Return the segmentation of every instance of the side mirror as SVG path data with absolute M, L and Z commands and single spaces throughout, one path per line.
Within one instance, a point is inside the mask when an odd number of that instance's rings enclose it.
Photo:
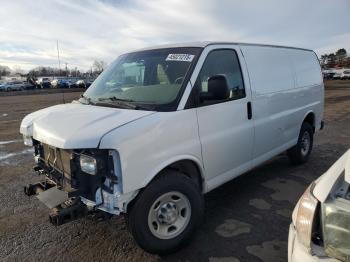
M 204 92 L 200 93 L 200 97 L 201 101 L 208 100 L 224 100 L 229 98 L 230 94 L 226 77 L 225 75 L 214 75 L 208 79 L 208 92 Z

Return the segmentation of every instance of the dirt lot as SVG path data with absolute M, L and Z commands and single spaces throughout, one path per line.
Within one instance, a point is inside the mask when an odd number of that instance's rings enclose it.
M 38 180 L 37 175 L 31 169 L 33 165 L 32 151 L 22 145 L 19 129 L 20 120 L 28 113 L 47 106 L 62 103 L 62 94 L 48 94 L 0 96 L 0 260 L 11 261 L 134 261 L 154 261 L 158 260 L 175 261 L 287 261 L 287 241 L 288 227 L 291 221 L 291 212 L 298 199 L 309 183 L 326 171 L 336 159 L 350 147 L 350 81 L 334 81 L 327 84 L 325 111 L 326 128 L 316 136 L 314 149 L 309 162 L 302 166 L 291 166 L 285 155 L 278 156 L 269 162 L 213 191 L 206 196 L 206 209 L 204 222 L 188 247 L 173 255 L 162 257 L 150 255 L 138 248 L 126 230 L 123 218 L 113 218 L 107 221 L 98 221 L 90 217 L 58 227 L 52 226 L 48 221 L 48 209 L 35 198 L 26 197 L 23 193 L 23 185 Z M 77 98 L 80 93 L 65 93 L 66 101 Z

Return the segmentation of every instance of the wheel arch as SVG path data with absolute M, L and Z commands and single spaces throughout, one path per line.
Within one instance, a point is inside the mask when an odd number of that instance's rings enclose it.
M 204 174 L 203 166 L 199 159 L 193 156 L 188 155 L 186 156 L 176 157 L 171 159 L 160 165 L 151 172 L 151 175 L 148 176 L 143 184 L 144 184 L 144 188 L 145 187 L 160 176 L 166 175 L 166 170 L 176 170 L 182 173 L 195 181 L 199 185 L 200 189 L 203 193 L 206 192 L 206 182 Z
M 306 122 L 310 124 L 312 126 L 313 130 L 314 134 L 315 133 L 316 125 L 316 117 L 314 112 L 312 111 L 308 111 L 305 115 L 303 119 L 303 122 L 302 123 Z

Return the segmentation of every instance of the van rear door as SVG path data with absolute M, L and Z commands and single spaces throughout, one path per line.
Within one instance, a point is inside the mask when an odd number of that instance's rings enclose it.
M 224 75 L 227 79 L 229 91 L 229 98 L 222 100 L 203 100 L 198 102 L 197 112 L 199 129 L 199 134 L 202 147 L 202 153 L 204 166 L 208 183 L 208 191 L 240 174 L 250 168 L 250 162 L 252 158 L 254 131 L 253 122 L 249 111 L 251 106 L 250 102 L 251 94 L 249 86 L 249 81 L 243 81 L 247 76 L 244 64 L 241 52 L 237 46 L 233 46 L 217 49 L 219 47 L 210 46 L 205 49 L 202 55 L 206 57 L 193 87 L 197 90 L 197 93 L 204 93 L 208 92 L 208 79 L 215 75 Z

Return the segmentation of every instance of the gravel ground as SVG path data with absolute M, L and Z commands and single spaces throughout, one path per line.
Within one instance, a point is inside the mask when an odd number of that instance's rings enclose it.
M 327 84 L 325 112 L 326 127 L 315 138 L 314 149 L 309 162 L 302 166 L 292 166 L 285 155 L 281 155 L 248 173 L 222 186 L 206 195 L 206 206 L 205 219 L 189 246 L 172 255 L 160 257 L 148 254 L 138 248 L 127 231 L 122 217 L 115 217 L 109 220 L 100 221 L 89 217 L 57 227 L 51 225 L 48 221 L 48 209 L 35 198 L 29 198 L 23 194 L 23 186 L 28 183 L 37 181 L 38 177 L 32 170 L 33 162 L 32 151 L 22 145 L 19 129 L 20 120 L 28 113 L 52 105 L 62 103 L 62 94 L 50 93 L 30 95 L 29 93 L 11 96 L 0 96 L 0 261 L 7 261 L 123 261 L 155 261 L 159 260 L 172 261 L 287 261 L 287 243 L 288 227 L 291 221 L 291 213 L 297 201 L 309 183 L 326 171 L 350 146 L 350 82 L 333 81 Z M 65 93 L 65 100 L 70 101 L 77 98 L 81 93 Z

